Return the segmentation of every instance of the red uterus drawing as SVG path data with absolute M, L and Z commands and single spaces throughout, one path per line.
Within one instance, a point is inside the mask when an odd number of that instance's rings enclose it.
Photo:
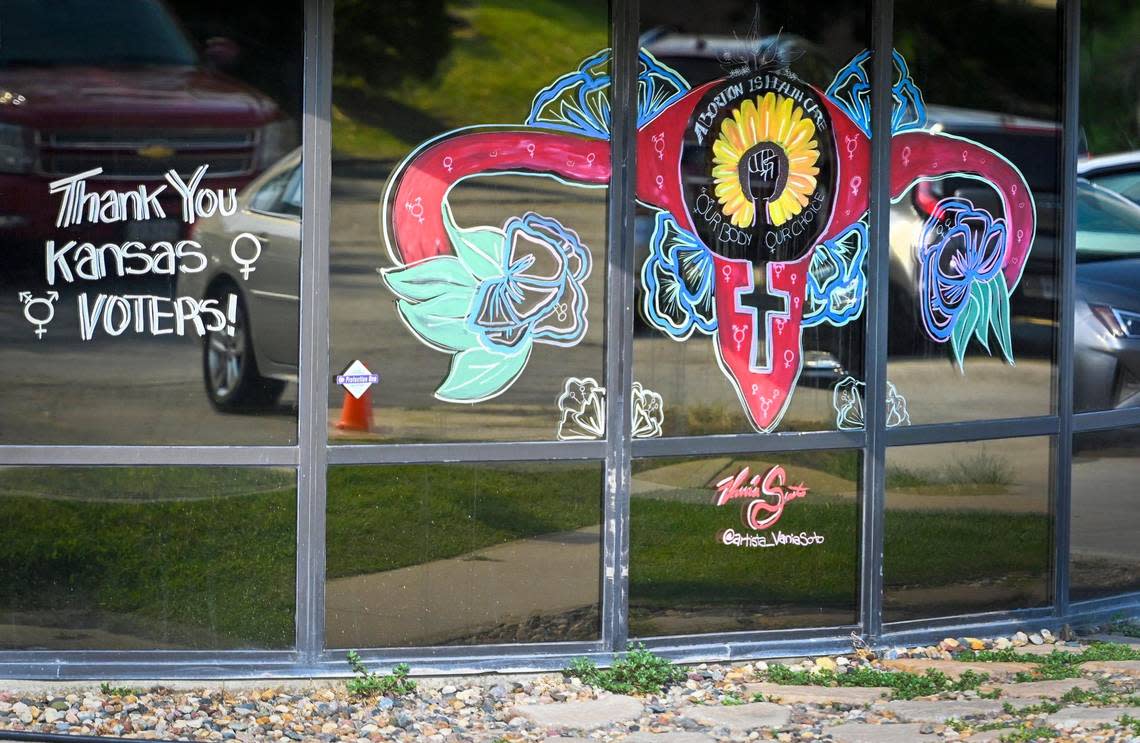
M 689 91 L 638 130 L 636 196 L 639 202 L 668 212 L 711 251 L 715 273 L 715 345 L 721 369 L 737 393 L 752 425 L 759 431 L 773 431 L 787 409 L 803 365 L 803 318 L 809 265 L 814 247 L 839 235 L 869 211 L 871 140 L 846 112 L 820 90 L 784 73 L 755 71 L 703 84 Z M 406 265 L 452 251 L 442 215 L 448 191 L 463 179 L 507 173 L 553 176 L 569 184 L 606 185 L 611 178 L 610 143 L 605 139 L 535 127 L 489 126 L 453 131 L 427 143 L 409 157 L 391 177 L 384 204 L 383 227 L 393 258 Z M 1020 172 L 999 153 L 979 144 L 936 131 L 912 130 L 891 137 L 890 198 L 900 198 L 918 181 L 962 175 L 986 181 L 1000 194 L 1008 241 L 1002 270 L 1011 289 L 1019 280 L 1034 235 L 1035 215 L 1028 187 Z

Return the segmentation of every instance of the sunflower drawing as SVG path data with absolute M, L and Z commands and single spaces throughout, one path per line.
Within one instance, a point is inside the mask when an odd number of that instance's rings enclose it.
M 814 123 L 790 97 L 769 92 L 762 97 L 747 100 L 722 122 L 720 134 L 713 143 L 715 192 L 723 212 L 737 228 L 748 228 L 755 224 L 759 209 L 763 206 L 767 223 L 777 227 L 800 213 L 817 187 L 819 149 Z

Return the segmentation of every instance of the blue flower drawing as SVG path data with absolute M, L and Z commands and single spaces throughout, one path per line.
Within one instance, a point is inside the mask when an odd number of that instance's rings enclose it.
M 1002 269 L 1006 251 L 1007 228 L 1003 219 L 997 219 L 965 198 L 947 198 L 938 203 L 923 228 L 916 255 L 919 266 L 919 303 L 925 331 L 933 341 L 943 343 L 949 340 L 958 366 L 962 369 L 965 350 L 971 336 L 977 337 L 988 352 L 990 328 L 994 331 L 1003 355 L 1009 363 L 1013 363 L 1010 330 L 1009 292 Z
M 611 53 L 606 48 L 583 61 L 577 70 L 561 77 L 536 95 L 526 122 L 530 126 L 561 131 L 608 140 L 611 127 L 610 89 L 611 83 Z M 680 74 L 660 62 L 649 52 L 640 49 L 638 81 L 638 128 L 642 127 L 688 91 L 690 86 Z
M 680 226 L 668 211 L 659 211 L 655 219 L 650 245 L 650 254 L 641 269 L 642 294 L 642 313 L 649 323 L 679 341 L 689 338 L 694 331 L 712 335 L 717 327 L 714 303 L 714 280 L 715 269 L 712 254 L 697 237 Z
M 849 226 L 835 237 L 817 246 L 812 256 L 808 271 L 806 299 L 803 321 L 804 327 L 811 327 L 825 323 L 841 327 L 861 316 L 864 307 L 866 285 L 865 262 L 869 246 L 866 223 L 859 221 Z
M 863 51 L 854 57 L 845 67 L 840 70 L 827 90 L 827 96 L 846 113 L 867 136 L 871 136 L 871 124 L 870 77 L 868 66 L 871 56 L 871 51 Z M 892 51 L 892 57 L 895 73 L 895 80 L 892 86 L 892 103 L 891 134 L 924 127 L 926 120 L 926 107 L 921 92 L 912 79 L 906 61 L 898 51 Z
M 456 255 L 441 255 L 381 272 L 382 280 L 397 297 L 397 310 L 402 321 L 425 345 L 453 355 L 448 374 L 434 394 L 443 401 L 473 403 L 495 397 L 510 387 L 522 372 L 536 343 L 570 347 L 581 341 L 587 331 L 588 299 L 583 285 L 591 271 L 591 254 L 575 233 L 555 220 L 532 212 L 508 220 L 501 229 L 492 227 L 458 228 L 445 201 L 443 208 L 444 223 Z
M 477 290 L 468 319 L 469 328 L 479 336 L 484 346 L 493 351 L 513 349 L 525 341 L 570 346 L 577 344 L 585 334 L 587 327 L 586 311 L 588 302 L 583 283 L 590 272 L 591 257 L 574 231 L 561 225 L 557 220 L 529 212 L 520 218 L 512 217 L 504 226 L 506 248 L 501 255 L 501 273 L 482 282 Z

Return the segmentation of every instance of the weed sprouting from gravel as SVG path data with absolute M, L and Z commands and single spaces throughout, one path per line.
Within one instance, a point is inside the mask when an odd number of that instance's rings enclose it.
M 586 658 L 575 658 L 563 672 L 566 676 L 579 678 L 583 683 L 615 693 L 655 693 L 670 685 L 686 679 L 685 670 L 666 659 L 654 654 L 642 645 L 633 645 L 623 657 L 617 658 L 610 669 L 599 669 L 594 662 Z
M 416 688 L 416 682 L 408 678 L 411 668 L 406 664 L 398 664 L 394 666 L 390 674 L 383 675 L 369 671 L 355 651 L 348 651 L 347 660 L 355 676 L 347 682 L 346 686 L 349 693 L 355 696 L 386 695 L 400 696 L 413 692 Z

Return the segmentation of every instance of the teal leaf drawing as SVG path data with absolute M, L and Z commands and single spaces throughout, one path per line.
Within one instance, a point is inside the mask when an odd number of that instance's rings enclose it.
M 998 344 L 1007 363 L 1014 365 L 1010 323 L 1010 307 L 1008 287 L 1004 275 L 1000 272 L 991 280 L 992 304 L 988 320 L 997 337 Z
M 453 357 L 447 378 L 435 392 L 435 397 L 445 402 L 474 403 L 497 396 L 507 389 L 523 371 L 531 353 L 532 343 L 528 338 L 514 353 L 505 355 L 489 351 L 480 347 L 463 351 Z
M 975 327 L 981 318 L 978 303 L 972 295 L 965 308 L 958 316 L 951 335 L 951 344 L 954 356 L 960 370 L 964 373 L 964 366 L 963 362 L 965 351 L 970 339 L 975 334 Z
M 421 303 L 413 303 L 406 300 L 397 300 L 397 307 L 401 316 L 408 326 L 426 343 L 438 349 L 448 351 L 463 351 L 479 346 L 478 336 L 468 329 L 466 319 L 470 306 L 470 297 L 463 297 L 452 295 L 442 295 Z
M 443 210 L 444 224 L 458 259 L 477 280 L 481 281 L 502 276 L 506 241 L 505 235 L 501 230 L 491 227 L 483 227 L 471 229 L 461 229 L 455 223 L 449 206 L 444 201 Z
M 971 289 L 971 302 L 977 302 L 979 310 L 978 320 L 975 324 L 975 335 L 986 351 L 990 353 L 989 338 L 989 324 L 987 320 L 990 316 L 990 311 L 992 287 L 989 282 L 974 283 Z
M 389 289 L 402 298 L 415 301 L 424 301 L 443 296 L 465 297 L 469 305 L 477 285 L 473 276 L 455 256 L 436 256 L 405 267 L 384 270 L 381 274 L 382 279 Z

